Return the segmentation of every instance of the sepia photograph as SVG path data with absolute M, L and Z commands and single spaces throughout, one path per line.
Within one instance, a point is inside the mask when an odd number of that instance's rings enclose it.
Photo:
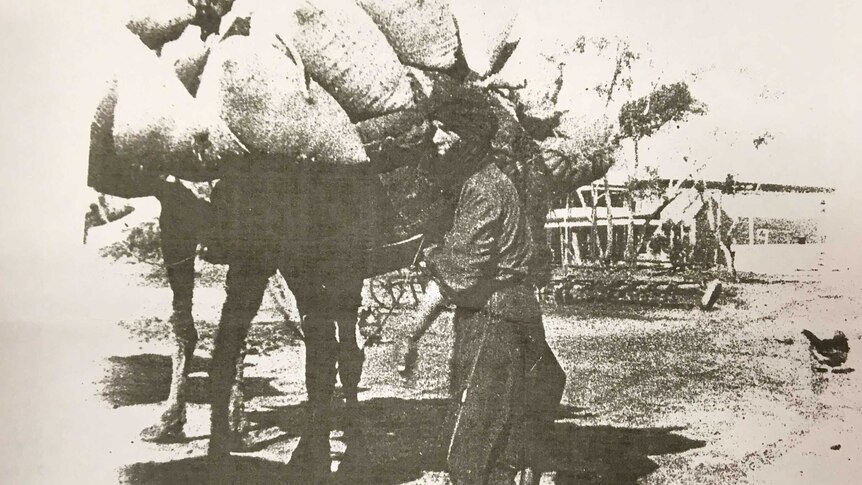
M 89 0 L 81 2 L 5 2 L 0 19 L 2 177 L 0 267 L 0 482 L 19 484 L 718 485 L 857 484 L 862 478 L 862 191 L 862 99 L 859 95 L 862 5 L 852 0 L 653 0 Z

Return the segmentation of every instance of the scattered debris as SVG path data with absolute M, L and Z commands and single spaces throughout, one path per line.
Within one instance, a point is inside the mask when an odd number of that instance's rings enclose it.
M 722 284 L 717 278 L 709 282 L 701 298 L 701 309 L 708 310 L 712 309 L 720 296 L 722 291 Z
M 782 339 L 774 338 L 773 340 L 778 343 L 780 343 L 786 345 L 791 345 L 795 343 L 795 340 L 792 338 L 788 338 Z
M 841 449 L 841 445 L 839 444 L 837 444 L 830 447 L 831 450 L 836 450 L 836 451 Z
M 704 280 L 701 274 L 674 274 L 663 268 L 599 268 L 582 266 L 570 271 L 568 275 L 555 277 L 551 283 L 540 290 L 540 297 L 544 302 L 562 306 L 570 305 L 581 302 L 598 302 L 617 303 L 622 302 L 635 305 L 669 308 L 700 308 L 714 298 L 713 304 L 736 295 L 736 290 L 732 287 L 717 288 L 721 284 L 716 280 Z M 704 292 L 709 292 L 710 296 L 704 299 Z

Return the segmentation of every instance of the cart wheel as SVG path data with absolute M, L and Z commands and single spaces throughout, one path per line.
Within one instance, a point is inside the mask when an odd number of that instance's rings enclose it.
M 370 294 L 375 303 L 380 307 L 390 309 L 393 307 L 395 301 L 392 289 L 388 282 L 380 278 L 373 278 L 370 283 Z

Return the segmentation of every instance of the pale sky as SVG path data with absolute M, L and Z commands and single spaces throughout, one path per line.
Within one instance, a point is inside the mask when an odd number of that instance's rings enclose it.
M 684 154 L 707 163 L 704 175 L 723 178 L 727 171 L 736 174 L 739 179 L 813 185 L 839 186 L 851 177 L 859 181 L 859 117 L 862 107 L 858 84 L 862 78 L 860 25 L 862 21 L 860 1 L 769 0 L 708 2 L 679 0 L 647 1 L 627 0 L 595 1 L 538 0 L 523 10 L 520 30 L 524 39 L 540 33 L 549 38 L 568 38 L 580 35 L 618 36 L 627 39 L 634 50 L 642 53 L 641 64 L 652 63 L 635 74 L 635 92 L 642 95 L 652 82 L 665 83 L 687 80 L 694 96 L 709 105 L 709 114 L 663 133 L 642 145 L 642 160 L 671 172 L 687 170 L 673 162 Z M 768 130 L 775 138 L 755 151 L 752 139 Z
M 659 136 L 644 145 L 644 162 L 670 172 L 677 169 L 682 153 L 710 162 L 704 175 L 720 177 L 732 171 L 739 179 L 836 186 L 850 211 L 858 211 L 862 198 L 855 185 L 860 179 L 859 94 L 862 11 L 859 1 L 763 0 L 758 1 L 624 0 L 581 2 L 565 0 L 531 0 L 523 11 L 519 31 L 525 36 L 539 34 L 559 38 L 582 35 L 622 36 L 651 63 L 647 82 L 636 84 L 635 91 L 654 83 L 689 79 L 694 96 L 709 104 L 710 114 Z M 0 18 L 0 58 L 3 68 L 0 89 L 4 97 L 0 135 L 0 175 L 5 184 L 0 196 L 4 240 L 0 251 L 0 316 L 8 316 L 12 305 L 37 299 L 40 309 L 28 304 L 27 311 L 45 311 L 57 316 L 85 291 L 79 283 L 87 278 L 77 265 L 83 212 L 87 205 L 86 172 L 90 121 L 112 43 L 112 14 L 123 2 L 107 0 L 76 2 L 53 0 L 30 2 L 3 0 Z M 775 137 L 767 146 L 755 151 L 750 139 L 768 129 Z M 691 72 L 700 73 L 697 81 L 690 79 Z

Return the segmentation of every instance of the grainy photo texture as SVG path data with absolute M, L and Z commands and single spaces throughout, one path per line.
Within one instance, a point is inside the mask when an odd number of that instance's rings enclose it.
M 21 234 L 22 250 L 4 245 L 5 273 L 11 277 L 0 318 L 5 324 L 3 421 L 12 427 L 1 459 L 11 483 L 236 484 L 855 484 L 862 469 L 862 386 L 858 370 L 861 334 L 858 210 L 858 93 L 860 36 L 850 20 L 860 9 L 848 2 L 616 2 L 421 0 L 134 0 L 109 5 L 10 10 L 10 39 L 42 39 L 9 43 L 23 67 L 8 74 L 42 93 L 15 101 L 3 126 L 36 127 L 42 141 L 10 135 L 7 181 L 34 181 L 45 189 L 10 188 L 11 232 Z M 52 209 L 21 208 L 17 193 L 49 193 Z M 50 169 L 25 168 L 33 158 L 54 159 Z M 40 224 L 57 228 L 54 235 L 35 235 L 27 229 Z M 29 74 L 41 59 L 50 65 L 44 76 Z

